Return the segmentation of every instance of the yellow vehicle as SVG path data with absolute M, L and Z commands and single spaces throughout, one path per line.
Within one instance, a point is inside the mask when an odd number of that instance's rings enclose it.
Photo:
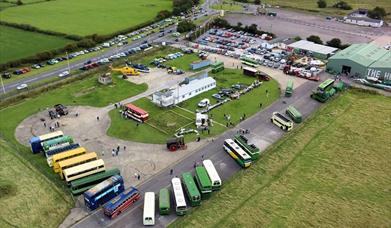
M 60 171 L 59 174 L 62 180 L 63 178 L 64 180 L 64 170 L 77 166 L 83 164 L 87 163 L 91 161 L 94 161 L 98 159 L 97 155 L 95 152 L 91 152 L 89 153 L 88 153 L 75 157 L 59 162 L 59 167 Z
M 116 68 L 110 67 L 111 70 L 115 72 L 120 72 L 125 76 L 137 76 L 141 74 L 135 69 L 131 67 L 125 66 L 127 67 Z
M 97 173 L 104 172 L 105 170 L 105 165 L 103 160 L 99 158 L 99 160 L 92 161 L 76 166 L 66 169 L 63 171 L 66 182 L 69 183 L 74 180 L 75 180 Z
M 87 152 L 85 148 L 84 147 L 80 147 L 75 149 L 67 151 L 57 154 L 53 155 L 52 159 L 53 163 L 53 169 L 55 173 L 59 173 L 61 170 L 59 166 L 59 162 L 75 157 L 85 154 Z

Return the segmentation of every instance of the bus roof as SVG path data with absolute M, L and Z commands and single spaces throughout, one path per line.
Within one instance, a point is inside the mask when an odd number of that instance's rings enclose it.
M 155 212 L 155 193 L 153 192 L 146 192 L 144 196 L 144 210 L 143 217 L 152 217 L 153 219 Z
M 301 117 L 301 113 L 293 106 L 290 106 L 286 109 L 296 117 Z
M 146 111 L 130 103 L 126 104 L 125 103 L 125 107 L 136 112 L 141 115 L 148 114 Z
M 226 139 L 225 142 L 229 144 L 231 147 L 235 149 L 241 158 L 247 160 L 247 159 L 251 159 L 250 155 L 249 155 L 238 145 L 233 141 L 235 140 L 230 139 Z
M 161 190 L 160 188 L 159 195 L 159 207 L 166 207 L 166 208 L 170 207 L 170 199 L 169 190 L 166 188 L 162 188 Z
M 89 152 L 91 153 L 86 153 L 78 156 L 67 159 L 59 162 L 58 164 L 61 170 L 63 166 L 64 167 L 80 163 L 81 162 L 93 159 L 97 160 L 97 154 L 94 152 Z
M 56 138 L 48 140 L 43 142 L 42 145 L 44 147 L 50 147 L 50 146 L 64 142 L 64 143 L 67 142 L 73 142 L 73 140 L 71 136 L 63 135 L 63 136 Z
M 182 175 L 183 181 L 186 186 L 188 191 L 191 196 L 195 196 L 196 195 L 200 196 L 200 194 L 196 185 L 193 178 L 192 174 L 189 172 L 184 172 Z
M 110 209 L 112 210 L 118 207 L 123 201 L 124 200 L 128 198 L 133 194 L 139 191 L 136 188 L 132 187 L 130 187 L 130 189 L 124 191 L 119 195 L 116 197 L 112 199 L 107 203 L 105 204 L 104 208 L 106 209 Z
M 187 206 L 186 203 L 183 192 L 180 179 L 178 178 L 172 178 L 171 182 L 175 198 L 176 205 L 177 207 L 181 207 L 181 206 L 185 207 Z
M 64 158 L 78 154 L 85 153 L 86 151 L 87 150 L 83 147 L 79 147 L 79 148 L 74 149 L 62 152 L 58 154 L 53 155 L 53 161 L 60 160 Z
M 56 131 L 54 132 L 53 132 L 46 134 L 38 136 L 38 138 L 39 138 L 41 142 L 54 138 L 59 137 L 64 135 L 62 131 Z
M 204 167 L 198 166 L 195 171 L 196 175 L 197 175 L 199 180 L 202 187 L 208 187 L 212 185 L 206 170 Z
M 80 172 L 80 171 L 90 169 L 99 166 L 104 165 L 104 161 L 101 159 L 97 159 L 99 160 L 92 161 L 82 164 L 76 166 L 63 170 L 64 176 L 72 175 L 72 174 Z
M 94 195 L 98 192 L 99 192 L 103 189 L 104 189 L 109 186 L 114 185 L 112 184 L 119 181 L 123 181 L 122 176 L 118 175 L 117 175 L 110 177 L 110 178 L 103 181 L 90 189 L 83 194 L 86 195 L 90 197 Z
M 256 73 L 258 70 L 254 68 L 250 67 L 247 67 L 245 66 L 244 65 L 243 70 L 245 70 Z
M 204 159 L 203 164 L 212 182 L 217 181 L 219 181 L 221 184 L 221 180 L 211 160 L 205 160 Z
M 95 174 L 85 177 L 75 180 L 71 182 L 71 187 L 76 187 L 80 185 L 82 185 L 95 181 L 95 180 L 111 178 L 109 177 L 116 175 L 120 175 L 120 170 L 116 168 L 108 170 L 107 170 L 104 172 Z
M 292 80 L 288 80 L 287 85 L 288 86 L 286 87 L 293 88 L 293 81 Z
M 328 87 L 329 86 L 334 83 L 335 80 L 333 79 L 327 79 L 321 83 L 318 87 L 318 88 L 323 90 L 324 89 Z

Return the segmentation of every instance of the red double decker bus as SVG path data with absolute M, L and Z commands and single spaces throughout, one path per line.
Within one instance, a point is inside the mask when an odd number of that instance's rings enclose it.
M 144 122 L 148 119 L 149 115 L 146 111 L 130 103 L 129 103 L 125 105 L 124 106 L 124 112 L 126 116 L 126 117 L 131 118 L 135 120 L 140 122 Z

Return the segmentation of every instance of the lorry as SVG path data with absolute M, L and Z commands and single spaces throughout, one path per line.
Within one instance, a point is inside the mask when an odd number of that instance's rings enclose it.
M 166 146 L 169 151 L 173 152 L 179 149 L 183 149 L 183 150 L 187 148 L 187 147 L 184 141 L 184 137 L 175 137 L 177 138 L 172 138 L 167 140 L 166 145 Z
M 260 80 L 265 81 L 269 81 L 270 79 L 270 78 L 267 74 L 256 69 L 251 67 L 243 67 L 243 74 L 249 76 L 257 77 Z

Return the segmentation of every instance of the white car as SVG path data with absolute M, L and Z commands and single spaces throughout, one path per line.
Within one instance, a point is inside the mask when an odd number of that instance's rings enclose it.
M 19 89 L 17 90 L 21 90 L 26 88 L 29 86 L 26 84 L 21 84 L 15 88 Z
M 208 99 L 204 99 L 202 100 L 198 103 L 198 107 L 203 108 L 209 105 L 210 105 L 210 100 Z
M 70 74 L 69 71 L 65 71 L 61 73 L 60 72 L 59 77 L 64 77 L 69 75 Z

